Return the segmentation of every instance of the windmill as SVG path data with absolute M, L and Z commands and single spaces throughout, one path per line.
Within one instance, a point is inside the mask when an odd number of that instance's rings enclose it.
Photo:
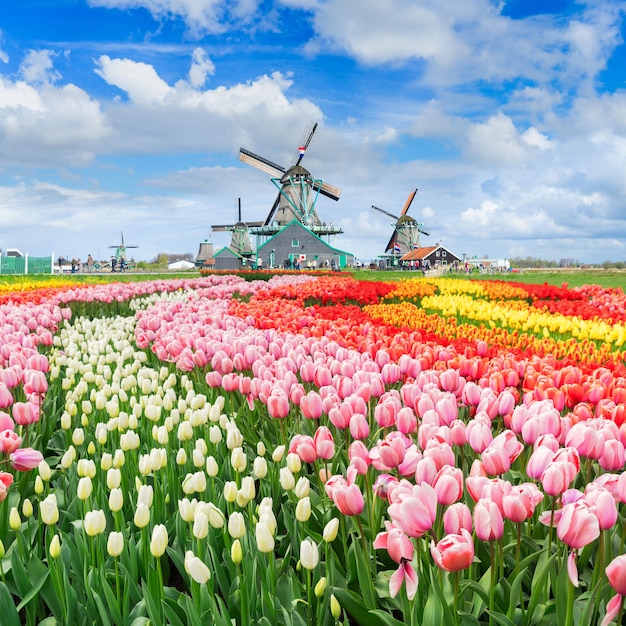
M 116 245 L 110 245 L 109 248 L 114 248 L 115 250 L 114 257 L 119 264 L 122 260 L 127 261 L 126 256 L 126 250 L 130 248 L 137 248 L 140 246 L 130 245 L 126 245 L 124 239 L 124 234 L 122 230 L 121 235 L 121 243 Z
M 251 152 L 243 148 L 240 149 L 239 160 L 270 174 L 272 183 L 277 187 L 279 193 L 266 219 L 261 225 L 266 228 L 260 230 L 256 228 L 252 231 L 261 234 L 269 234 L 268 227 L 274 226 L 275 233 L 284 226 L 295 220 L 319 234 L 335 234 L 342 230 L 322 224 L 315 209 L 317 199 L 320 194 L 337 201 L 341 193 L 340 189 L 312 177 L 311 173 L 300 165 L 318 125 L 317 122 L 305 130 L 297 152 L 290 165 L 286 168 Z
M 422 229 L 422 225 L 409 215 L 408 211 L 413 201 L 418 190 L 416 189 L 410 193 L 399 217 L 384 210 L 372 205 L 372 209 L 376 210 L 394 219 L 394 230 L 385 249 L 385 253 L 397 256 L 403 256 L 410 251 L 420 247 L 420 233 L 429 236 L 429 233 Z
M 231 232 L 231 239 L 230 248 L 237 253 L 243 256 L 252 256 L 253 252 L 251 245 L 249 233 L 249 227 L 262 226 L 264 222 L 254 222 L 246 223 L 242 221 L 241 210 L 241 199 L 238 199 L 238 220 L 235 224 L 227 225 L 212 225 L 211 227 L 214 232 Z

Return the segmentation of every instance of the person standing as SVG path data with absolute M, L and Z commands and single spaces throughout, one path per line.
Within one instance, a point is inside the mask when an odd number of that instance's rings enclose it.
M 113 273 L 116 271 L 117 259 L 113 256 L 111 259 L 111 272 Z
M 89 254 L 87 258 L 87 269 L 88 273 L 92 273 L 93 269 L 93 259 L 91 254 Z

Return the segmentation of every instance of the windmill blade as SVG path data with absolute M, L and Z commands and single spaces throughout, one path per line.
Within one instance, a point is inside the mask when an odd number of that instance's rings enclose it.
M 393 251 L 394 244 L 397 238 L 397 231 L 394 227 L 394 230 L 385 249 L 385 253 L 391 250 Z
M 271 225 L 272 220 L 275 213 L 279 205 L 281 195 L 280 192 L 279 192 L 269 213 L 263 225 L 268 226 L 266 225 Z
M 291 165 L 299 165 L 303 158 L 314 134 L 318 126 L 317 122 L 310 127 L 306 127 L 298 147 L 298 150 L 291 162 Z
M 215 232 L 226 232 L 234 228 L 234 225 L 211 225 L 211 229 Z
M 405 215 L 408 211 L 410 206 L 411 205 L 418 190 L 419 189 L 416 189 L 410 193 L 408 197 L 404 207 L 400 215 L 401 216 Z
M 422 228 L 418 228 L 418 231 L 423 234 L 427 236 L 430 236 L 430 233 L 426 231 L 421 229 Z
M 315 183 L 311 186 L 321 194 L 332 199 L 336 201 L 338 200 L 341 194 L 341 190 L 338 188 L 327 183 L 323 183 L 320 185 Z
M 271 176 L 280 178 L 285 171 L 284 168 L 243 148 L 240 148 L 239 158 L 241 161 L 268 173 Z
M 371 208 L 380 212 L 398 221 L 399 217 L 388 212 L 373 205 L 372 206 Z

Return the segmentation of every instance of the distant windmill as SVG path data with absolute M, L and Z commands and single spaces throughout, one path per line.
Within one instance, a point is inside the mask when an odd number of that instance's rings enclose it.
M 132 248 L 137 248 L 140 246 L 132 245 L 126 245 L 124 239 L 124 234 L 122 230 L 121 235 L 121 243 L 116 245 L 110 245 L 109 248 L 114 248 L 115 250 L 114 256 L 117 262 L 120 262 L 122 259 L 127 262 L 126 254 L 126 250 Z
M 318 231 L 322 225 L 315 209 L 315 206 L 319 193 L 334 200 L 338 200 L 341 193 L 340 189 L 313 177 L 301 164 L 318 124 L 306 129 L 297 152 L 288 168 L 278 165 L 243 148 L 240 149 L 239 157 L 241 161 L 253 166 L 269 174 L 273 183 L 280 191 L 262 226 L 269 226 L 274 224 L 281 227 L 291 222 L 295 219 L 308 228 Z M 327 232 L 341 232 L 339 228 L 334 230 L 330 227 Z
M 243 256 L 251 256 L 253 252 L 251 245 L 249 233 L 249 227 L 262 226 L 264 222 L 254 222 L 246 223 L 242 221 L 241 208 L 241 199 L 238 199 L 238 220 L 235 224 L 227 225 L 212 225 L 211 227 L 214 232 L 231 232 L 231 239 L 230 248 L 234 251 Z
M 412 250 L 421 247 L 420 240 L 420 233 L 429 236 L 429 233 L 422 229 L 423 225 L 419 223 L 412 217 L 408 215 L 408 211 L 413 201 L 418 190 L 416 189 L 410 193 L 399 217 L 384 210 L 372 205 L 372 209 L 380 212 L 394 219 L 395 223 L 393 224 L 394 230 L 385 249 L 385 253 L 397 256 L 402 256 Z

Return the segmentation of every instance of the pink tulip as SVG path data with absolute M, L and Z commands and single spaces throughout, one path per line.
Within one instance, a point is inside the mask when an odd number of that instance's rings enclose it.
M 340 485 L 333 489 L 331 497 L 335 505 L 342 514 L 349 516 L 359 515 L 362 511 L 364 507 L 364 499 L 359 487 L 354 483 L 349 485 Z
M 377 535 L 372 546 L 376 549 L 386 549 L 391 559 L 397 563 L 401 563 L 404 560 L 411 561 L 414 553 L 414 547 L 412 541 L 399 529 L 391 524 L 387 523 L 388 530 Z
M 363 414 L 355 413 L 350 419 L 349 427 L 351 436 L 355 439 L 362 440 L 368 437 L 370 432 L 369 425 L 366 418 Z
M 437 496 L 435 490 L 429 485 L 425 483 L 421 485 L 414 485 L 409 493 L 400 495 L 397 501 L 392 502 L 388 508 L 388 513 L 395 525 L 411 537 L 420 537 L 430 530 L 436 518 L 437 508 Z
M 549 463 L 553 460 L 555 453 L 549 446 L 537 446 L 528 461 L 526 468 L 526 472 L 529 477 L 535 480 L 540 480 L 542 475 Z
M 575 466 L 571 463 L 564 461 L 559 462 L 554 460 L 548 463 L 541 477 L 541 481 L 544 491 L 549 495 L 554 496 L 561 495 L 569 486 L 576 476 L 577 472 Z
M 382 473 L 377 476 L 372 489 L 375 496 L 387 501 L 390 490 L 399 483 L 397 478 L 389 474 Z
M 322 398 L 316 391 L 310 391 L 307 395 L 303 396 L 300 401 L 300 408 L 306 419 L 319 419 L 322 414 Z
M 332 408 L 327 412 L 330 421 L 337 429 L 343 430 L 349 427 L 350 420 L 354 412 L 349 404 L 345 403 Z
M 438 567 L 448 572 L 456 572 L 468 568 L 474 560 L 474 546 L 471 534 L 466 529 L 461 529 L 461 534 L 448 534 L 436 544 L 432 540 L 430 549 L 433 559 Z
M 444 532 L 447 534 L 460 534 L 462 528 L 470 532 L 472 531 L 472 513 L 468 506 L 462 502 L 456 502 L 447 508 L 443 515 Z
M 10 455 L 11 464 L 17 471 L 27 471 L 36 468 L 43 459 L 42 453 L 31 448 L 19 448 Z
M 390 595 L 393 599 L 398 593 L 403 583 L 405 584 L 406 588 L 407 597 L 410 602 L 416 594 L 418 581 L 417 574 L 411 563 L 407 561 L 403 561 L 398 568 L 390 578 L 389 589 Z
M 12 412 L 15 423 L 22 426 L 26 426 L 39 421 L 39 408 L 36 404 L 29 402 L 15 402 L 12 408 Z
M 531 483 L 527 483 L 523 485 L 514 485 L 509 493 L 503 496 L 502 501 L 502 506 L 504 517 L 515 523 L 520 523 L 531 517 L 534 513 L 537 504 L 543 500 L 543 494 Z
M 335 446 L 333 437 L 331 432 L 326 426 L 320 426 L 316 431 L 313 439 L 316 453 L 318 458 L 326 460 L 333 458 L 335 451 Z
M 269 415 L 272 417 L 281 419 L 287 417 L 290 409 L 288 397 L 283 393 L 274 393 L 267 398 L 267 406 Z
M 610 583 L 617 593 L 607 604 L 607 612 L 600 626 L 607 626 L 617 618 L 622 608 L 623 600 L 623 596 L 626 595 L 626 555 L 620 555 L 613 559 L 606 568 L 605 572 Z
M 619 596 L 626 596 L 626 554 L 615 557 L 611 562 L 610 562 L 605 571 L 609 582 Z
M 502 475 L 510 469 L 511 465 L 509 457 L 504 447 L 490 445 L 481 453 L 481 459 L 486 472 L 490 475 Z
M 572 548 L 579 549 L 590 543 L 599 537 L 600 533 L 600 527 L 598 518 L 593 512 L 588 505 L 581 501 L 564 505 L 557 527 L 557 534 L 558 538 Z
M 307 435 L 297 434 L 291 440 L 289 448 L 289 453 L 297 453 L 303 463 L 315 463 L 317 456 L 313 438 Z
M 609 472 L 615 472 L 623 469 L 626 462 L 626 453 L 623 443 L 618 439 L 610 439 L 605 441 L 604 448 L 601 456 L 599 457 L 598 462 L 601 468 Z
M 476 535 L 481 541 L 489 541 L 496 540 L 502 537 L 504 529 L 504 521 L 500 509 L 495 502 L 485 498 L 482 498 L 475 504 L 473 516 Z
M 491 424 L 485 421 L 473 419 L 468 422 L 465 433 L 467 442 L 474 451 L 475 452 L 480 454 L 489 446 L 493 439 Z
M 8 387 L 4 382 L 0 382 L 0 408 L 7 408 L 12 405 L 14 400 L 12 395 Z
M 459 500 L 463 493 L 463 474 L 461 469 L 449 466 L 445 466 L 439 470 L 435 477 L 432 485 L 436 492 L 438 503 L 443 506 L 447 506 Z
M 374 412 L 374 416 L 377 423 L 381 428 L 391 427 L 395 425 L 398 413 L 401 408 L 398 402 L 393 401 L 383 401 L 376 406 Z
M 22 438 L 16 432 L 11 429 L 7 429 L 0 432 L 0 453 L 7 454 L 11 454 L 17 450 L 21 446 Z
M 600 530 L 608 530 L 614 526 L 618 517 L 618 512 L 615 499 L 609 490 L 603 487 L 596 486 L 592 483 L 585 489 L 584 500 L 598 519 Z

